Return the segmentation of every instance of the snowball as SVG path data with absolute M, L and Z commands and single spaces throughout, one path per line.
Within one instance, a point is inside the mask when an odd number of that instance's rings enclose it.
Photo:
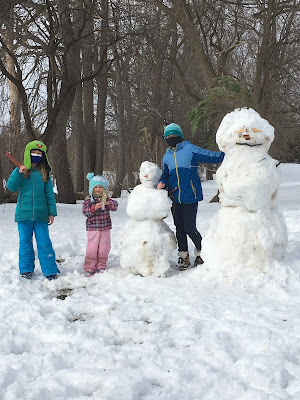
M 130 220 L 124 227 L 119 238 L 119 243 L 120 263 L 123 268 L 134 274 L 139 274 L 143 276 L 161 276 L 169 269 L 170 265 L 168 260 L 170 255 L 176 248 L 176 241 L 173 233 L 167 225 L 162 221 L 149 220 L 141 221 Z
M 226 152 L 237 144 L 241 146 L 245 145 L 254 147 L 261 146 L 267 151 L 274 139 L 274 129 L 267 120 L 263 119 L 257 112 L 252 109 L 243 108 L 241 109 L 237 109 L 225 115 L 217 131 L 216 140 L 220 150 Z
M 236 147 L 230 151 L 230 156 L 226 154 L 223 162 L 216 174 L 216 183 L 220 193 L 219 197 L 223 207 L 226 206 L 243 206 L 250 211 L 255 211 L 265 207 L 269 208 L 274 206 L 277 196 L 277 192 L 279 184 L 279 176 L 275 165 L 275 161 L 267 154 L 247 147 L 239 148 Z
M 135 187 L 128 199 L 127 209 L 126 210 L 128 215 L 132 218 L 136 220 L 141 220 L 150 219 L 157 220 L 165 218 L 168 214 L 172 204 L 172 202 L 168 196 L 167 190 L 159 190 L 155 188 L 150 188 L 142 184 Z
M 282 258 L 287 244 L 287 232 L 285 222 L 280 213 L 275 210 L 268 212 L 264 211 L 250 212 L 242 207 L 222 207 L 212 219 L 208 229 L 205 234 L 202 242 L 203 246 L 201 254 L 206 264 L 212 268 L 233 268 L 233 273 L 245 267 L 254 268 L 261 272 L 273 259 L 278 260 Z
M 140 181 L 147 187 L 155 187 L 158 183 L 161 177 L 162 173 L 161 169 L 154 163 L 146 161 L 141 164 L 140 169 L 139 178 L 140 176 Z

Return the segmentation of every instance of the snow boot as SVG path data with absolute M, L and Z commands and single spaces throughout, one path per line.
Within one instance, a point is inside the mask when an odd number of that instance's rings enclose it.
M 94 275 L 96 273 L 93 271 L 85 271 L 85 277 L 90 277 Z
M 194 263 L 194 267 L 198 267 L 196 266 L 200 265 L 204 263 L 203 259 L 199 256 L 196 256 Z
M 106 269 L 104 268 L 100 268 L 95 271 L 98 273 L 104 273 Z
M 195 248 L 194 253 L 196 257 L 194 263 L 194 267 L 198 267 L 196 266 L 203 264 L 204 262 L 200 255 L 200 250 L 199 250 Z
M 24 272 L 20 274 L 22 278 L 29 279 L 29 281 L 32 277 L 32 272 Z
M 178 266 L 180 271 L 182 271 L 188 269 L 190 265 L 189 257 L 189 253 L 187 252 L 178 252 L 178 257 L 179 255 L 177 266 Z
M 53 274 L 55 275 L 50 275 L 46 276 L 46 279 L 50 281 L 50 280 L 54 280 L 57 279 L 57 274 Z

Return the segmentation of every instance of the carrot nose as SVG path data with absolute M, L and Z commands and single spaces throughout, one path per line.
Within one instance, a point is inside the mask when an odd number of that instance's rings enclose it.
M 146 178 L 148 178 L 148 174 L 147 174 L 143 176 Z
M 242 136 L 246 139 L 244 140 L 250 140 L 251 139 L 249 135 L 244 135 Z

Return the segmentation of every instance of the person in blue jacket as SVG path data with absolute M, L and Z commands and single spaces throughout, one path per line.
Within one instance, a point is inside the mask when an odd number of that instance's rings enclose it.
M 43 275 L 49 280 L 56 279 L 57 275 L 59 271 L 56 264 L 55 255 L 49 235 L 48 223 L 50 225 L 54 222 L 54 218 L 57 214 L 56 205 L 53 189 L 52 181 L 49 173 L 51 169 L 46 152 L 47 148 L 43 142 L 39 141 L 32 141 L 26 145 L 24 156 L 24 165 L 14 169 L 8 180 L 6 185 L 9 190 L 13 192 L 18 191 L 18 197 L 15 216 L 15 220 L 18 224 L 19 240 L 19 268 L 21 277 L 31 279 L 35 266 L 35 256 L 33 246 L 33 232 L 35 233 L 38 255 Z
M 187 236 L 189 236 L 195 246 L 194 254 L 196 255 L 194 266 L 204 263 L 200 255 L 202 238 L 196 227 L 196 219 L 198 206 L 198 202 L 203 200 L 203 196 L 201 182 L 198 173 L 198 166 L 199 162 L 217 164 L 222 162 L 224 157 L 224 153 L 203 149 L 183 139 L 183 135 L 181 127 L 175 123 L 171 123 L 165 127 L 164 134 L 164 138 L 169 146 L 163 158 L 163 173 L 160 181 L 157 186 L 158 189 L 167 188 L 173 202 L 172 211 L 174 222 L 176 229 L 176 235 L 178 246 L 178 266 L 180 270 L 185 270 L 191 265 L 189 257 Z

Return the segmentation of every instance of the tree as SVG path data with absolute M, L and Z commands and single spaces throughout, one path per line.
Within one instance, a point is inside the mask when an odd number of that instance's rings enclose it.
M 58 187 L 59 201 L 70 203 L 76 202 L 67 157 L 61 157 L 61 149 L 66 149 L 66 127 L 70 117 L 77 86 L 80 82 L 80 66 L 73 60 L 78 58 L 79 50 L 78 43 L 83 30 L 85 21 L 80 17 L 78 9 L 71 9 L 68 0 L 51 3 L 47 0 L 45 5 L 41 6 L 38 2 L 28 2 L 29 6 L 21 7 L 19 28 L 21 37 L 24 32 L 22 46 L 34 43 L 30 45 L 43 60 L 48 59 L 49 69 L 43 72 L 47 74 L 47 80 L 46 126 L 43 133 L 39 133 L 32 125 L 32 117 L 29 106 L 21 68 L 18 60 L 21 56 L 17 53 L 12 53 L 1 36 L 0 40 L 3 48 L 13 61 L 16 71 L 17 79 L 9 73 L 4 62 L 0 58 L 0 69 L 9 80 L 17 86 L 21 98 L 23 115 L 25 120 L 27 133 L 31 140 L 37 138 L 44 141 L 49 148 L 53 142 L 57 150 L 53 152 L 55 168 L 55 175 Z M 35 11 L 33 22 L 35 30 L 31 31 L 27 25 L 33 11 Z M 41 78 L 40 82 L 45 81 Z

